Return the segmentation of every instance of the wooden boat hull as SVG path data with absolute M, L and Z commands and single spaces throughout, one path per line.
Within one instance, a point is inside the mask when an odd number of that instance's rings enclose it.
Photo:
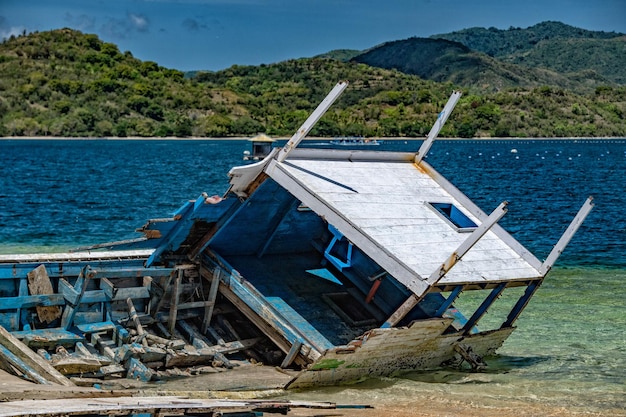
M 368 333 L 360 345 L 338 347 L 328 351 L 307 369 L 303 371 L 288 384 L 288 389 L 308 388 L 317 386 L 349 384 L 371 377 L 384 377 L 414 371 L 440 368 L 444 363 L 461 359 L 454 347 L 460 345 L 480 356 L 493 355 L 515 328 L 507 328 L 464 336 L 457 333 L 443 334 L 451 323 L 451 319 L 433 319 L 415 322 L 410 327 L 398 328 L 374 329 Z

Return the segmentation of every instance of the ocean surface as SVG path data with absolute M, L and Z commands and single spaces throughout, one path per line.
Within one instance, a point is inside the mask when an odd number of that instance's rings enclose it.
M 519 400 L 555 407 L 569 407 L 607 415 L 626 408 L 626 139 L 582 140 L 438 140 L 433 146 L 426 160 L 488 213 L 504 201 L 509 201 L 509 211 L 499 223 L 539 258 L 544 259 L 588 196 L 594 196 L 595 207 L 517 323 L 518 327 L 483 373 L 474 373 L 464 370 L 442 370 L 367 381 L 358 385 L 292 394 L 294 399 L 365 403 L 377 398 L 408 405 L 416 395 L 461 397 L 485 405 Z M 186 201 L 204 193 L 221 195 L 228 189 L 227 171 L 233 166 L 242 164 L 242 153 L 250 147 L 246 140 L 0 140 L 0 253 L 55 251 L 140 236 L 134 230 L 151 218 L 167 217 Z M 375 150 L 415 151 L 420 141 L 386 141 Z M 306 141 L 302 146 L 330 147 L 327 142 Z

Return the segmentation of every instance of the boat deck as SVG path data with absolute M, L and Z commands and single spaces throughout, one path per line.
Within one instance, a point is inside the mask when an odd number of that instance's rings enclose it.
M 274 303 L 279 300 L 286 304 L 327 339 L 333 345 L 344 345 L 371 328 L 377 322 L 375 306 L 365 306 L 364 301 L 359 301 L 361 294 L 349 283 L 341 284 L 306 271 L 321 269 L 321 258 L 309 254 L 267 255 L 260 259 L 255 256 L 239 256 L 228 259 L 229 263 L 264 296 Z

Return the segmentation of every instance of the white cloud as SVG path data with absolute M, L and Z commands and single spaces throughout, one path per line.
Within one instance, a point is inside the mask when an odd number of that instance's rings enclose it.
M 130 13 L 129 12 L 128 17 L 133 27 L 139 31 L 143 32 L 148 30 L 149 23 L 148 19 L 144 16 L 138 14 Z

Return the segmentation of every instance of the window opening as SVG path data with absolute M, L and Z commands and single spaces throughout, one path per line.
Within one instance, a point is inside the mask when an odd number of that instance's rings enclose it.
M 477 224 L 468 217 L 462 212 L 454 205 L 450 203 L 429 203 L 431 207 L 435 209 L 437 213 L 441 215 L 445 219 L 461 231 L 471 230 L 477 227 Z

